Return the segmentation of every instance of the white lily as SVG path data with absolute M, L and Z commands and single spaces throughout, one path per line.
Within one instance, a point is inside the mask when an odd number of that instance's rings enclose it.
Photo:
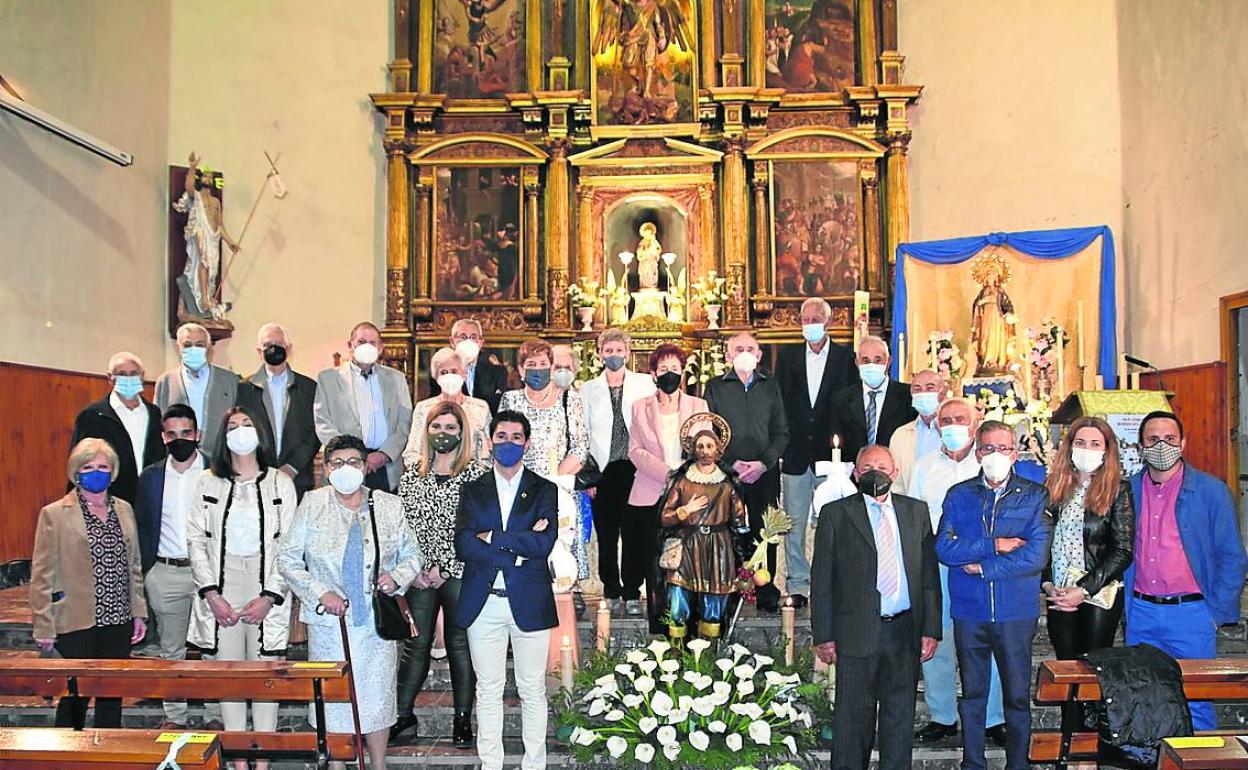
M 634 756 L 637 761 L 647 764 L 652 761 L 656 753 L 654 746 L 648 743 L 639 743 L 634 750 Z
M 765 721 L 759 720 L 753 722 L 749 725 L 748 732 L 750 738 L 756 743 L 760 745 L 771 745 L 771 725 Z
M 773 701 L 770 705 L 769 710 L 776 716 L 782 719 L 788 719 L 791 709 L 790 703 L 778 701 Z
M 650 708 L 653 713 L 658 716 L 667 716 L 675 705 L 673 700 L 667 692 L 659 691 L 654 694 L 651 700 Z
M 669 713 L 668 718 L 669 724 L 673 725 L 680 724 L 688 720 L 689 712 L 688 708 L 675 710 Z
M 600 687 L 616 687 L 616 680 L 614 674 L 607 674 L 595 680 L 594 684 Z
M 667 673 L 663 674 L 659 677 L 659 681 L 664 683 L 669 684 L 675 683 L 678 679 L 676 674 Z
M 734 662 L 747 655 L 750 654 L 750 650 L 739 643 L 733 643 L 730 648 L 733 654 L 733 658 Z
M 707 688 L 711 687 L 714 681 L 713 678 L 708 675 L 700 675 L 696 681 L 692 683 L 695 688 L 700 691 L 706 690 Z
M 691 684 L 697 681 L 701 675 L 696 670 L 687 670 L 680 676 L 683 680 Z
M 571 739 L 573 743 L 583 746 L 589 746 L 599 739 L 598 734 L 592 730 L 577 727 L 573 732 Z
M 721 672 L 726 673 L 733 669 L 734 665 L 735 665 L 733 661 L 725 658 L 720 658 L 715 661 L 715 665 Z
M 738 664 L 734 670 L 734 674 L 738 679 L 747 680 L 752 679 L 755 673 L 755 669 L 747 664 Z
M 603 713 L 607 710 L 607 702 L 603 699 L 599 698 L 589 705 L 587 712 L 587 715 L 591 717 L 595 717 Z
M 691 707 L 693 712 L 700 716 L 707 717 L 714 713 L 716 706 L 708 697 L 701 697 L 694 700 Z
M 625 657 L 627 663 L 640 666 L 641 663 L 649 659 L 644 650 L 634 649 L 628 651 Z
M 710 738 L 708 734 L 699 730 L 692 732 L 689 736 L 689 742 L 691 746 L 701 752 L 706 750 L 709 746 Z
M 674 762 L 679 756 L 681 752 L 681 747 L 679 743 L 674 742 L 664 746 L 663 749 L 664 756 L 670 761 Z
M 767 666 L 771 666 L 774 662 L 774 658 L 761 654 L 754 654 L 755 667 L 760 668 Z
M 667 673 L 676 673 L 680 668 L 680 662 L 675 659 L 665 659 L 660 662 L 660 669 Z
M 617 759 L 624 754 L 628 747 L 628 741 L 622 736 L 616 735 L 611 737 L 607 740 L 606 747 L 612 759 Z
M 642 733 L 647 735 L 654 731 L 658 726 L 658 721 L 655 717 L 646 716 L 638 720 L 638 727 Z
M 745 680 L 739 681 L 736 687 L 738 695 L 742 697 L 752 695 L 755 691 L 755 687 L 752 680 Z
M 634 681 L 633 685 L 637 692 L 643 694 L 643 695 L 654 690 L 655 686 L 655 682 L 653 678 L 649 677 L 641 677 Z
M 646 648 L 649 649 L 656 659 L 661 659 L 666 652 L 671 649 L 670 643 L 660 639 L 656 639 Z
M 731 692 L 712 692 L 712 693 L 704 697 L 715 707 L 719 707 L 725 705 L 731 698 Z
M 721 720 L 714 720 L 708 724 L 708 730 L 713 733 L 722 734 L 726 732 L 727 728 L 726 723 Z
M 614 671 L 631 679 L 635 678 L 633 667 L 627 664 L 620 664 L 615 667 Z
M 719 695 L 730 696 L 734 687 L 729 682 L 721 681 L 715 681 L 712 686 L 712 690 L 714 694 Z
M 625 707 L 631 709 L 639 707 L 644 701 L 643 696 L 634 693 L 626 695 L 622 698 L 622 702 Z
M 675 728 L 669 725 L 659 727 L 656 734 L 656 738 L 661 745 L 666 746 L 676 742 L 677 738 L 677 732 Z
M 623 711 L 618 709 L 613 709 L 604 716 L 605 721 L 610 722 L 619 722 L 623 720 L 625 715 Z
M 702 653 L 712 645 L 706 639 L 698 638 L 687 643 L 686 648 L 694 654 L 695 663 L 699 661 Z
M 743 740 L 741 735 L 737 733 L 731 733 L 726 736 L 725 742 L 728 749 L 733 752 L 739 752 L 743 747 Z
M 748 717 L 752 720 L 758 720 L 763 716 L 764 710 L 756 703 L 739 703 L 733 704 L 728 708 L 732 713 Z
M 782 741 L 789 750 L 791 755 L 796 755 L 798 752 L 796 740 L 794 736 L 788 735 Z
M 693 702 L 693 697 L 689 695 L 686 694 L 678 696 L 677 701 L 679 708 L 687 711 L 691 706 Z
M 768 670 L 764 676 L 766 683 L 769 687 L 779 687 L 786 683 L 785 677 L 781 674 L 773 670 Z
M 658 666 L 658 662 L 652 659 L 647 658 L 639 663 L 637 665 L 640 670 L 647 675 L 651 675 Z
M 589 690 L 581 699 L 582 702 L 589 702 L 597 698 L 601 697 L 602 693 L 600 687 L 594 687 Z

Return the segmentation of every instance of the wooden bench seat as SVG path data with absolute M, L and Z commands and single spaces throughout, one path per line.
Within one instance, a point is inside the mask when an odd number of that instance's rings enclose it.
M 150 770 L 161 763 L 169 751 L 170 743 L 158 741 L 162 731 L 111 729 L 74 730 L 67 728 L 0 728 L 0 768 L 54 768 L 58 770 L 95 770 L 102 767 L 111 770 Z M 216 770 L 221 767 L 223 758 L 221 742 L 215 738 L 209 742 L 187 743 L 176 754 L 178 765 L 185 770 Z

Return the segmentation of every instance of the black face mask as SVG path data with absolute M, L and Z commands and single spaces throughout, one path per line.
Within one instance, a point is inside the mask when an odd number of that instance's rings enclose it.
M 671 395 L 680 388 L 682 377 L 680 373 L 668 371 L 658 376 L 656 380 L 656 384 L 659 389 L 666 394 Z
M 279 366 L 285 362 L 287 357 L 287 352 L 284 346 L 272 344 L 265 347 L 263 353 L 263 357 L 266 363 L 272 366 Z
M 166 444 L 167 451 L 177 462 L 184 462 L 191 458 L 196 452 L 198 445 L 197 441 L 189 439 L 176 439 Z
M 864 494 L 873 497 L 878 497 L 882 496 L 888 492 L 892 485 L 892 479 L 886 474 L 878 470 L 872 470 L 866 472 L 859 476 L 857 483 L 858 489 Z

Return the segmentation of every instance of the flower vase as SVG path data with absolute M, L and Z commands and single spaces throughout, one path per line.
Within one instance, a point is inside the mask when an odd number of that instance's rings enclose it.
M 720 329 L 719 321 L 722 305 L 718 304 L 706 304 L 704 307 L 707 320 L 707 328 L 713 330 Z
M 595 310 L 595 306 L 583 306 L 577 308 L 577 314 L 582 326 L 581 331 L 586 332 L 592 332 Z

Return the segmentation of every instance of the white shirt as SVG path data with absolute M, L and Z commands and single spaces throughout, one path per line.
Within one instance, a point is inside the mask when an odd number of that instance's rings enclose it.
M 378 449 L 386 440 L 389 428 L 386 424 L 383 398 L 378 371 L 375 365 L 370 371 L 369 376 L 365 377 L 359 366 L 352 362 L 350 366 L 352 374 L 354 398 L 362 432 L 361 438 L 370 452 Z
M 127 407 L 114 391 L 109 397 L 109 402 L 121 421 L 131 441 L 137 472 L 141 472 L 144 466 L 143 459 L 149 418 L 146 406 L 140 397 L 138 406 L 133 409 Z
M 887 517 L 891 526 L 891 538 L 895 555 L 895 575 L 897 579 L 897 592 L 889 596 L 881 595 L 880 611 L 882 616 L 891 616 L 910 609 L 911 605 L 907 580 L 904 569 L 899 528 L 896 513 L 890 493 L 883 502 L 877 500 L 864 494 L 863 499 L 868 512 L 869 523 L 872 527 L 877 553 L 882 550 L 881 518 Z M 882 582 L 877 574 L 877 584 Z
M 268 391 L 273 410 L 271 417 L 276 454 L 280 457 L 282 446 L 282 430 L 284 425 L 285 413 L 287 402 L 287 389 L 290 378 L 290 371 L 288 367 L 275 375 L 266 368 L 266 373 L 268 385 Z
M 805 354 L 805 363 L 808 392 L 810 405 L 814 407 L 826 367 L 830 346 L 829 342 L 826 338 L 821 352 L 814 353 L 809 344 L 804 344 Z
M 195 484 L 203 469 L 202 455 L 197 452 L 186 472 L 179 472 L 174 466 L 174 459 L 170 457 L 166 459 L 160 526 L 157 555 L 165 558 L 178 559 L 189 558 L 185 533 L 188 515 Z
M 501 518 L 502 529 L 506 530 L 509 519 L 524 471 L 523 467 L 518 468 L 510 480 L 505 478 L 496 466 L 494 474 Z M 495 579 L 493 587 L 500 589 L 505 587 L 503 572 L 500 570 Z M 518 567 L 521 562 L 521 557 L 517 557 L 516 563 Z
M 659 412 L 659 437 L 663 447 L 664 459 L 669 468 L 675 469 L 682 463 L 682 451 L 679 434 L 680 430 L 679 412 L 665 413 Z
M 923 500 L 928 506 L 933 532 L 937 531 L 943 510 L 944 499 L 949 489 L 958 483 L 976 477 L 980 471 L 980 465 L 973 450 L 961 461 L 957 463 L 942 450 L 918 459 L 912 474 L 907 496 Z
M 864 416 L 870 415 L 870 395 L 873 391 L 877 394 L 875 398 L 875 416 L 874 425 L 868 425 L 867 436 L 876 435 L 878 441 L 878 425 L 880 416 L 885 398 L 887 386 L 887 379 L 879 388 L 874 390 L 864 383 L 862 385 L 863 394 Z
M 229 513 L 225 523 L 225 548 L 228 555 L 244 558 L 261 554 L 261 539 L 257 481 L 237 481 L 234 487 L 233 499 L 229 506 Z

